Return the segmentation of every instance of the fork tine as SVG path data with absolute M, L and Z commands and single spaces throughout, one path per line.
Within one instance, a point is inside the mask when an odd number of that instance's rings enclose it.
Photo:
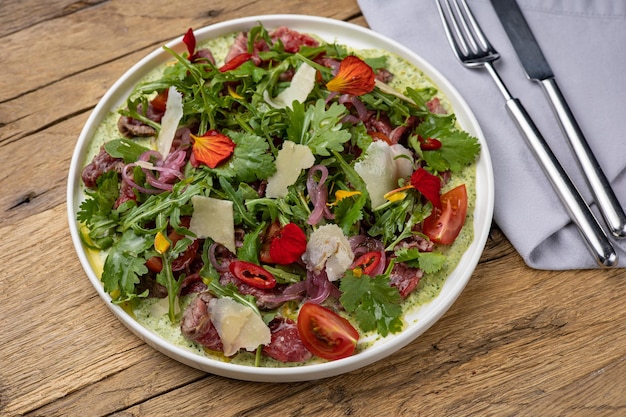
M 476 53 L 481 52 L 474 38 L 475 31 L 472 30 L 468 24 L 464 14 L 465 10 L 466 14 L 469 10 L 467 4 L 463 0 L 463 4 L 464 11 L 462 11 L 459 5 L 458 1 L 452 1 L 454 8 L 454 12 L 452 12 L 450 5 L 450 0 L 446 0 L 449 9 L 457 31 L 463 42 L 466 48 L 467 53 L 473 52 Z M 472 24 L 475 30 L 475 20 Z M 460 32 L 460 28 L 462 28 L 462 35 Z M 459 23 L 460 20 L 460 27 Z
M 486 50 L 493 49 L 488 40 L 481 29 L 469 7 L 467 4 L 466 0 L 459 0 L 463 6 L 463 10 L 468 19 L 473 31 L 481 45 L 482 48 Z M 457 2 L 455 2 L 456 6 L 459 7 Z M 472 36 L 472 40 L 474 39 Z M 466 24 L 464 20 L 465 25 Z
M 442 0 L 437 0 L 437 6 L 449 44 L 459 59 L 466 55 L 469 50 L 457 21 L 452 12 L 450 4 L 448 0 L 443 0 L 445 3 L 446 11 L 444 11 L 444 7 L 442 4 Z M 455 33 L 451 33 L 453 29 Z

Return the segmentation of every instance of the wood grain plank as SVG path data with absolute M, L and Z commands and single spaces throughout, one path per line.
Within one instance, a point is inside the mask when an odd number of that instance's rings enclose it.
M 190 368 L 162 355 L 139 340 L 116 319 L 91 286 L 76 257 L 68 234 L 65 195 L 67 170 L 74 144 L 93 106 L 128 67 L 162 44 L 182 34 L 187 27 L 198 27 L 236 17 L 268 13 L 302 13 L 332 17 L 366 26 L 355 0 L 290 0 L 279 2 L 234 0 L 224 3 L 190 0 L 184 4 L 162 0 L 147 2 L 51 0 L 47 2 L 8 0 L 0 5 L 0 34 L 6 46 L 2 59 L 3 76 L 0 80 L 0 160 L 4 174 L 0 179 L 0 289 L 0 415 L 60 416 L 111 415 L 127 416 L 214 415 L 252 416 L 437 415 L 578 415 L 609 416 L 626 414 L 626 309 L 622 306 L 626 287 L 626 270 L 536 271 L 527 268 L 501 231 L 494 225 L 479 264 L 464 292 L 441 320 L 408 346 L 381 362 L 336 378 L 291 384 L 261 384 L 226 379 Z M 42 52 L 34 59 L 32 50 Z

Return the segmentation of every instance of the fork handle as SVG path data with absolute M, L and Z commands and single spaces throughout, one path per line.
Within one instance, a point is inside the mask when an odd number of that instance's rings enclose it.
M 540 81 L 559 120 L 562 128 L 568 139 L 571 147 L 577 159 L 600 210 L 611 233 L 616 237 L 626 237 L 626 215 L 622 209 L 614 193 L 608 180 L 602 170 L 574 117 L 554 78 L 549 78 Z
M 514 119 L 517 125 L 561 200 L 569 215 L 583 237 L 589 249 L 600 266 L 611 267 L 617 265 L 617 255 L 611 243 L 588 206 L 583 199 L 580 193 L 558 161 L 532 120 L 519 100 L 515 98 L 511 98 L 506 101 L 506 108 Z

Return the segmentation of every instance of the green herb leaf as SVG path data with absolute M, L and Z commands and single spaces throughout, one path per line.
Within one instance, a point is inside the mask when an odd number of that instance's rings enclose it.
M 437 272 L 443 268 L 446 262 L 447 258 L 444 254 L 437 252 L 421 252 L 417 249 L 413 248 L 403 248 L 395 252 L 396 257 L 395 262 L 404 263 L 408 266 L 414 268 L 420 268 L 423 272 L 428 274 Z
M 119 185 L 118 174 L 113 171 L 103 174 L 98 178 L 96 190 L 86 190 L 87 198 L 80 204 L 77 219 L 85 224 L 88 230 L 88 237 L 94 247 L 101 249 L 106 249 L 112 245 L 116 236 L 117 220 L 117 212 L 113 211 L 114 204 L 119 196 Z
M 113 157 L 123 159 L 125 163 L 132 163 L 137 161 L 140 155 L 149 150 L 147 147 L 142 146 L 131 140 L 125 139 L 116 139 L 105 143 L 104 147 L 107 153 Z
M 337 103 L 333 103 L 327 110 L 325 101 L 321 98 L 313 105 L 309 106 L 304 111 L 304 104 L 296 102 L 293 104 L 292 109 L 287 108 L 286 113 L 288 120 L 287 136 L 291 140 L 296 143 L 309 146 L 314 154 L 325 156 L 329 156 L 331 150 L 339 152 L 343 150 L 343 144 L 351 139 L 349 131 L 343 130 L 340 120 L 347 112 L 346 107 Z
M 226 133 L 236 144 L 233 154 L 226 165 L 215 168 L 213 171 L 220 176 L 231 178 L 244 182 L 252 182 L 258 179 L 264 180 L 270 177 L 276 170 L 272 154 L 268 152 L 269 148 L 268 142 L 262 137 L 244 132 L 229 132 Z
M 429 167 L 439 172 L 443 172 L 449 170 L 453 172 L 458 172 L 466 166 L 474 162 L 480 151 L 480 145 L 477 139 L 469 135 L 467 132 L 458 130 L 455 126 L 455 118 L 453 115 L 445 116 L 429 114 L 420 124 L 415 131 L 424 138 L 437 138 L 442 144 L 441 149 L 425 151 L 421 152 L 424 159 Z
M 146 250 L 152 246 L 152 241 L 145 235 L 136 235 L 133 230 L 128 230 L 123 234 L 118 242 L 110 248 L 109 252 L 105 261 L 102 276 L 102 281 L 105 289 L 112 297 L 114 302 L 119 303 L 131 300 L 137 297 L 145 297 L 149 294 L 147 290 L 140 294 L 136 294 L 135 285 L 140 283 L 140 277 L 148 272 L 143 255 Z
M 400 305 L 401 297 L 397 289 L 389 285 L 389 276 L 381 275 L 372 278 L 366 275 L 356 278 L 351 271 L 347 271 L 341 282 L 340 287 L 342 294 L 340 301 L 346 310 L 355 314 L 357 322 L 362 331 L 366 332 L 376 330 L 384 337 L 391 333 L 396 333 L 402 331 L 403 323 L 401 318 L 402 310 Z

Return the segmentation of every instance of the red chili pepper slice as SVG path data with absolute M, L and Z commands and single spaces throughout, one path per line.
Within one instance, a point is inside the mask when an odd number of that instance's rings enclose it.
M 223 73 L 224 72 L 232 70 L 237 68 L 240 66 L 244 63 L 251 59 L 252 55 L 249 53 L 241 53 L 226 63 L 221 67 L 220 66 L 219 71 Z
M 234 260 L 229 265 L 230 272 L 234 274 L 236 278 L 249 285 L 261 289 L 270 289 L 276 286 L 276 279 L 272 274 L 260 266 L 246 261 Z
M 371 275 L 372 271 L 374 271 L 378 265 L 381 259 L 381 254 L 377 251 L 371 251 L 362 255 L 354 261 L 353 265 L 353 269 L 359 267 L 361 268 L 363 273 L 367 275 Z
M 422 136 L 418 136 L 418 140 L 420 144 L 420 149 L 425 150 L 436 150 L 441 148 L 442 144 L 438 139 L 432 138 L 423 138 Z

